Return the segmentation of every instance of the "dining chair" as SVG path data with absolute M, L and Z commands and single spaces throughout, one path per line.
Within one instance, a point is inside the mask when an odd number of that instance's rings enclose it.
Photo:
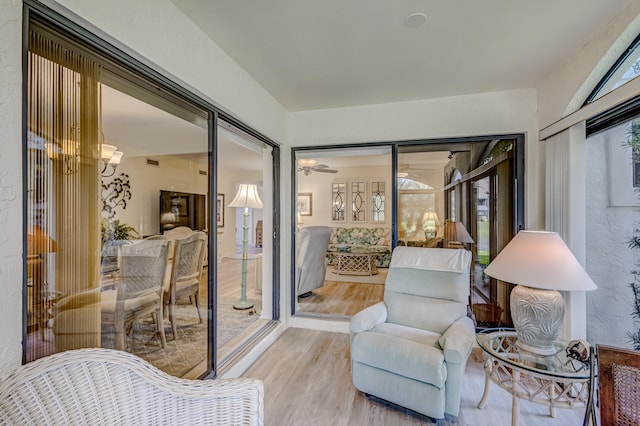
M 174 339 L 176 339 L 177 333 L 176 307 L 179 300 L 186 297 L 194 297 L 199 323 L 202 323 L 200 308 L 199 297 L 200 279 L 203 268 L 203 264 L 207 237 L 205 233 L 200 231 L 196 231 L 183 238 L 174 240 L 174 252 L 170 278 L 168 284 L 164 288 L 164 303 L 168 308 L 172 331 Z
M 120 268 L 117 285 L 115 289 L 103 291 L 101 295 L 101 320 L 103 326 L 113 326 L 115 335 L 115 349 L 125 350 L 126 344 L 126 336 L 133 328 L 134 322 L 148 315 L 152 315 L 159 333 L 162 347 L 166 347 L 166 341 L 163 322 L 163 288 L 167 266 L 169 240 L 152 239 L 140 241 L 134 244 L 122 247 L 120 253 Z

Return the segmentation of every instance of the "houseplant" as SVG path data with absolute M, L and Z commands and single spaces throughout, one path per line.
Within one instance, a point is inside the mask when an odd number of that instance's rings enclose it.
M 631 149 L 634 162 L 640 161 L 640 121 L 632 121 L 628 139 L 623 143 L 627 148 Z M 637 269 L 630 271 L 633 277 L 633 281 L 630 285 L 634 295 L 634 302 L 632 315 L 636 320 L 640 320 L 640 261 L 635 264 Z M 640 228 L 636 227 L 629 242 L 629 248 L 637 250 L 640 249 Z M 633 345 L 634 350 L 640 351 L 640 329 L 628 333 Z M 640 188 L 636 187 L 635 190 L 640 199 Z

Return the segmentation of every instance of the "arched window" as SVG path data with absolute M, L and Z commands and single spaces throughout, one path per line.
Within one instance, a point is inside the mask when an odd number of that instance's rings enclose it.
M 639 35 L 623 53 L 609 70 L 587 98 L 585 104 L 590 103 L 621 86 L 640 75 L 640 37 Z

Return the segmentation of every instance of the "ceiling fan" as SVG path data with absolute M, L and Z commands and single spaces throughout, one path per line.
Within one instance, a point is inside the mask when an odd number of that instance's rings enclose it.
M 421 168 L 413 167 L 408 164 L 401 164 L 398 169 L 397 177 L 402 178 L 418 179 L 422 177 L 426 173 L 435 170 L 431 168 Z
M 333 173 L 337 173 L 338 170 L 330 169 L 328 165 L 324 164 L 317 164 L 317 160 L 313 159 L 308 159 L 304 158 L 302 159 L 298 159 L 298 171 L 303 171 L 305 175 L 309 175 L 312 172 Z

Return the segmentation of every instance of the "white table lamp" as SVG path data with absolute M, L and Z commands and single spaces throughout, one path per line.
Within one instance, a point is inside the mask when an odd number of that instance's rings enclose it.
M 238 208 L 244 208 L 243 243 L 242 268 L 241 295 L 241 301 L 233 305 L 234 309 L 244 310 L 253 307 L 253 303 L 248 302 L 246 296 L 247 267 L 248 249 L 248 232 L 249 226 L 248 222 L 249 212 L 249 208 L 262 208 L 263 204 L 258 194 L 257 187 L 255 184 L 240 184 L 237 193 L 235 197 L 228 206 Z
M 428 211 L 424 213 L 422 220 L 423 228 L 425 232 L 425 238 L 432 238 L 436 236 L 436 229 L 439 224 L 437 213 L 432 211 Z
M 554 232 L 534 231 L 520 231 L 486 268 L 484 272 L 494 278 L 517 285 L 512 291 L 510 304 L 512 317 L 517 336 L 517 345 L 522 349 L 541 355 L 550 355 L 556 352 L 554 344 L 559 335 L 565 311 L 565 303 L 559 291 L 587 291 L 597 289 L 595 284 L 558 234 Z

